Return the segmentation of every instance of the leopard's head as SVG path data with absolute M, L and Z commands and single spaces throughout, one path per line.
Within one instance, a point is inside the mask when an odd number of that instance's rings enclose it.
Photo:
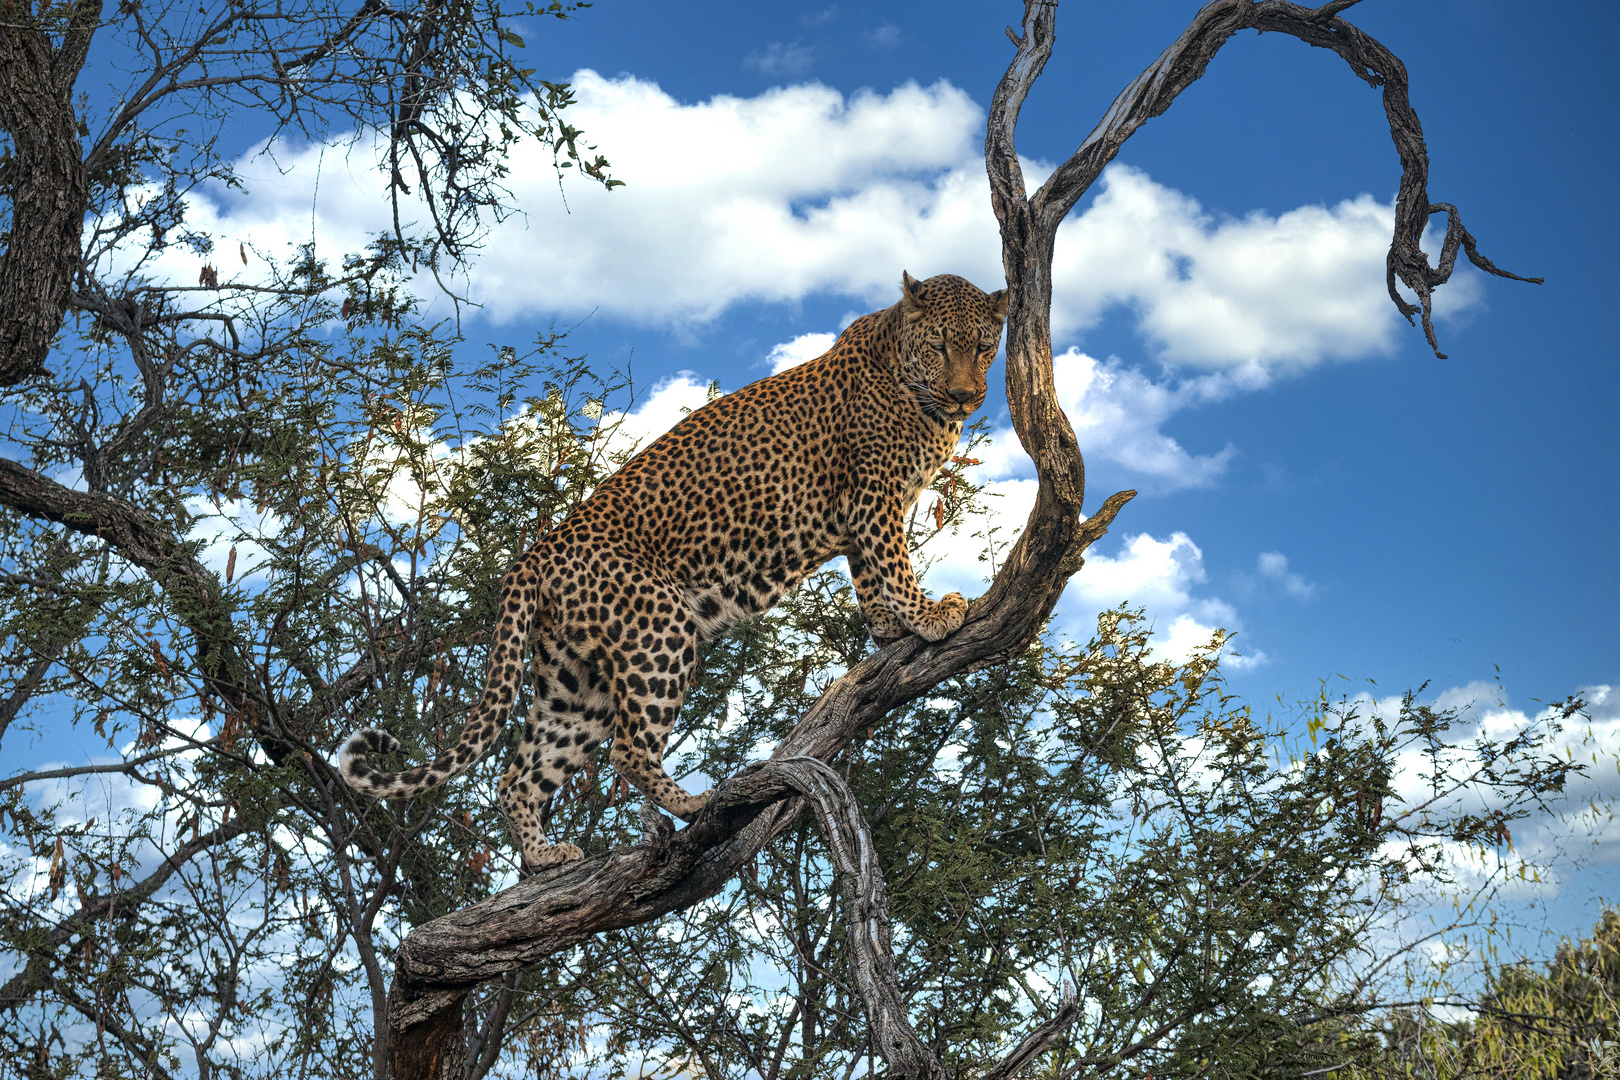
M 940 275 L 919 282 L 906 272 L 902 282 L 899 378 L 925 413 L 943 421 L 960 422 L 982 405 L 987 391 L 986 375 L 995 357 L 1007 311 L 1007 296 L 1004 289 L 988 294 L 956 275 Z

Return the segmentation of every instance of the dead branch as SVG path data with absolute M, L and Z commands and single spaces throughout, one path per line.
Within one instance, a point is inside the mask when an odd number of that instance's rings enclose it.
M 1230 36 L 1243 29 L 1277 31 L 1338 52 L 1368 84 L 1380 87 L 1403 172 L 1388 270 L 1391 296 L 1407 319 L 1419 311 L 1432 346 L 1431 293 L 1450 276 L 1459 245 L 1481 269 L 1508 277 L 1476 252 L 1453 207 L 1428 202 L 1422 131 L 1407 99 L 1405 68 L 1383 46 L 1337 15 L 1351 4 L 1340 0 L 1312 9 L 1279 0 L 1216 0 L 1199 11 L 1185 32 L 1119 95 L 1094 130 L 1033 196 L 1027 196 L 1013 141 L 1018 113 L 1054 46 L 1056 2 L 1028 0 L 1014 58 L 993 97 L 984 151 L 1008 284 L 1007 395 L 1016 430 L 1040 477 L 1036 506 L 1001 571 L 958 633 L 934 645 L 907 638 L 869 657 L 832 685 L 779 748 L 770 763 L 721 782 L 698 820 L 672 838 L 562 867 L 412 931 L 400 948 L 390 1003 L 390 1044 L 394 1075 L 401 1080 L 441 1076 L 460 1056 L 463 998 L 472 987 L 555 953 L 601 931 L 642 923 L 714 894 L 811 803 L 816 805 L 849 901 L 856 969 L 875 1045 L 898 1075 L 936 1075 L 939 1064 L 915 1039 L 886 963 L 887 921 L 879 872 L 862 861 L 863 823 L 853 805 L 841 804 L 824 770 L 794 763 L 832 760 L 858 731 L 947 678 L 1016 654 L 1031 643 L 1084 555 L 1135 492 L 1118 492 L 1087 520 L 1079 516 L 1085 488 L 1083 456 L 1055 391 L 1050 330 L 1051 264 L 1057 227 L 1132 134 L 1192 84 Z M 1076 1011 L 1068 1003 L 987 1075 L 1009 1077 L 1063 1034 Z M 1433 268 L 1417 244 L 1430 213 L 1450 214 L 1447 243 Z M 1408 305 L 1394 289 L 1397 278 L 1418 293 L 1420 306 Z M 1166 1036 L 1168 1027 L 1123 1052 L 1136 1053 Z
M 1198 12 L 1187 29 L 1155 62 L 1118 95 L 1101 121 L 1029 201 L 1030 223 L 1022 223 L 1014 209 L 1024 193 L 1016 159 L 1010 156 L 1012 127 L 1025 95 L 1050 53 L 1054 37 L 1056 3 L 1027 4 L 1022 37 L 1013 36 L 1019 51 L 992 104 L 991 139 L 996 140 L 998 110 L 1006 122 L 990 165 L 993 199 L 1003 225 L 1004 255 L 1010 255 L 1008 226 L 1015 221 L 1033 234 L 1013 234 L 1015 242 L 1053 236 L 1057 226 L 1132 134 L 1150 119 L 1164 112 L 1178 95 L 1201 76 L 1210 61 L 1232 35 L 1245 29 L 1286 34 L 1339 54 L 1358 78 L 1383 91 L 1383 105 L 1403 171 L 1395 207 L 1395 228 L 1386 264 L 1386 283 L 1392 301 L 1408 322 L 1418 313 L 1431 348 L 1441 360 L 1432 323 L 1432 290 L 1450 279 L 1460 246 L 1478 268 L 1493 275 L 1541 284 L 1543 279 L 1524 277 L 1502 270 L 1480 253 L 1452 203 L 1431 203 L 1427 191 L 1428 159 L 1420 122 L 1410 103 L 1405 65 L 1379 42 L 1336 14 L 1351 5 L 1340 0 L 1313 9 L 1283 0 L 1214 0 Z M 1430 215 L 1446 212 L 1449 222 L 1439 261 L 1433 267 L 1419 245 Z M 1410 304 L 1398 292 L 1397 280 L 1418 295 L 1419 305 Z

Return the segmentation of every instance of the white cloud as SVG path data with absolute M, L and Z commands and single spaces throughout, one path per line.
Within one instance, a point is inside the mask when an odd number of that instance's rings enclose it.
M 682 371 L 674 376 L 661 380 L 630 409 L 606 413 L 601 418 L 600 427 L 614 431 L 607 448 L 608 453 L 644 447 L 672 427 L 693 410 L 701 407 L 710 400 L 710 384 L 689 371 Z
M 1390 352 L 1402 323 L 1385 293 L 1384 264 L 1393 222 L 1392 207 L 1365 194 L 1330 207 L 1306 205 L 1276 217 L 1257 211 L 1242 219 L 1213 219 L 1193 198 L 1158 184 L 1138 170 L 1116 165 L 1108 170 L 1092 206 L 1062 229 L 1053 278 L 1065 301 L 1053 320 L 1069 332 L 1094 324 L 1112 305 L 1131 305 L 1138 311 L 1138 326 L 1165 359 L 1215 367 L 1252 361 L 1292 365 Z
M 1195 647 L 1206 645 L 1217 628 L 1237 633 L 1242 625 L 1235 609 L 1221 598 L 1195 596 L 1194 589 L 1208 581 L 1201 548 L 1185 533 L 1178 530 L 1165 539 L 1141 533 L 1125 537 L 1121 550 L 1114 556 L 1088 551 L 1085 566 L 1075 575 L 1059 606 L 1059 613 L 1072 619 L 1072 629 L 1089 633 L 1099 611 L 1124 603 L 1144 607 L 1155 625 L 1155 652 L 1183 661 Z M 1265 653 L 1239 644 L 1228 655 L 1227 664 L 1240 668 L 1264 663 Z
M 796 42 L 786 43 L 775 41 L 764 49 L 753 52 L 744 60 L 744 66 L 755 70 L 768 78 L 797 77 L 808 73 L 814 63 L 814 48 Z
M 1257 558 L 1257 571 L 1260 578 L 1280 584 L 1288 594 L 1299 599 L 1309 599 L 1315 594 L 1316 586 L 1297 573 L 1290 571 L 1287 557 L 1279 551 L 1262 552 Z
M 873 29 L 866 32 L 865 37 L 869 44 L 876 48 L 885 49 L 897 48 L 905 36 L 896 24 L 886 22 Z
M 613 172 L 629 185 L 610 192 L 576 180 L 559 199 L 549 157 L 539 145 L 520 145 L 511 162 L 510 188 L 523 213 L 494 228 L 469 272 L 468 290 L 496 321 L 600 312 L 647 324 L 676 325 L 709 320 L 741 301 L 792 302 L 832 292 L 875 308 L 895 300 L 899 273 L 958 272 L 987 287 L 1001 283 L 999 244 L 978 152 L 984 114 L 967 94 L 945 82 L 849 95 L 815 83 L 775 88 L 749 98 L 722 96 L 681 103 L 648 80 L 584 71 L 573 76 L 579 103 L 569 117 L 614 161 Z M 1206 214 L 1195 200 L 1119 163 L 1105 172 L 1092 205 L 1060 228 L 1055 265 L 1054 333 L 1065 344 L 1118 304 L 1134 309 L 1142 333 L 1167 361 L 1225 369 L 1258 362 L 1270 370 L 1390 351 L 1404 326 L 1384 293 L 1383 269 L 1391 206 L 1366 195 L 1334 204 L 1228 220 Z M 215 191 L 193 200 L 193 220 L 230 241 L 245 239 L 269 252 L 315 234 L 332 260 L 390 224 L 375 172 L 372 146 L 281 147 L 282 172 L 251 156 L 239 164 L 250 182 L 247 196 Z M 1438 294 L 1441 315 L 1464 315 L 1482 302 L 1478 275 L 1462 274 Z M 194 282 L 201 260 L 180 256 L 164 273 Z M 1025 162 L 1032 183 L 1047 166 Z
M 1056 629 L 1069 639 L 1086 640 L 1095 630 L 1097 613 L 1123 603 L 1145 608 L 1155 627 L 1154 651 L 1159 655 L 1184 661 L 1193 648 L 1207 644 L 1215 630 L 1241 631 L 1242 623 L 1233 606 L 1218 597 L 1196 595 L 1198 588 L 1207 582 L 1202 550 L 1186 533 L 1178 531 L 1163 539 L 1144 533 L 1125 536 L 1117 553 L 1106 554 L 1108 543 L 1089 550 L 1084 566 L 1071 580 L 1055 612 Z M 1034 504 L 1037 482 L 1032 479 L 1009 479 L 985 483 L 987 512 L 975 515 L 925 548 L 928 564 L 925 585 L 935 597 L 953 589 L 969 597 L 979 595 L 1024 525 Z M 1237 668 L 1264 663 L 1265 654 L 1240 642 L 1228 654 L 1228 664 Z M 982 550 L 993 537 L 996 555 L 988 558 Z M 931 507 L 933 496 L 925 494 L 920 504 L 924 511 Z
M 812 332 L 797 336 L 790 341 L 773 346 L 766 358 L 774 374 L 816 358 L 828 351 L 836 341 L 837 335 L 832 333 Z
M 1268 370 L 1254 361 L 1222 371 L 1184 378 L 1168 372 L 1160 382 L 1114 358 L 1102 362 L 1073 348 L 1054 358 L 1054 373 L 1060 404 L 1064 407 L 1088 456 L 1112 461 L 1155 482 L 1159 490 L 1212 486 L 1222 476 L 1237 451 L 1230 443 L 1214 454 L 1192 454 L 1159 428 L 1182 409 L 1216 402 L 1270 385 Z M 1017 438 L 1010 429 L 999 436 L 1006 441 Z

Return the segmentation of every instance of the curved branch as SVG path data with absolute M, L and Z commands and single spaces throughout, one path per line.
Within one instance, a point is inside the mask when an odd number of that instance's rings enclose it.
M 1115 100 L 1101 122 L 1033 197 L 1026 196 L 1013 138 L 1018 114 L 1055 41 L 1055 2 L 1026 0 L 1022 35 L 1008 31 L 1017 51 L 992 100 L 985 149 L 992 205 L 1000 227 L 1008 286 L 1007 395 L 1015 429 L 1040 478 L 1036 506 L 1001 571 L 958 632 L 934 645 L 909 637 L 867 658 L 830 686 L 777 750 L 770 764 L 722 781 L 692 825 L 670 838 L 652 828 L 649 844 L 556 868 L 463 911 L 416 928 L 400 946 L 390 1002 L 390 1037 L 396 1078 L 435 1077 L 461 1041 L 461 1002 L 471 987 L 546 957 L 600 931 L 642 923 L 714 894 L 802 811 L 806 800 L 816 801 L 827 828 L 849 826 L 849 815 L 832 809 L 820 771 L 811 768 L 790 786 L 783 770 L 797 758 L 831 761 L 859 730 L 946 679 L 1014 655 L 1033 640 L 1089 546 L 1101 537 L 1135 491 L 1118 492 L 1087 519 L 1079 516 L 1085 491 L 1084 458 L 1054 390 L 1050 325 L 1052 253 L 1057 227 L 1129 136 L 1196 80 L 1225 41 L 1241 29 L 1272 29 L 1339 52 L 1362 78 L 1385 89 L 1385 105 L 1404 170 L 1390 259 L 1392 285 L 1396 275 L 1418 291 L 1428 333 L 1428 290 L 1448 277 L 1459 246 L 1483 269 L 1496 273 L 1444 203 L 1453 220 L 1439 267 L 1430 268 L 1417 246 L 1429 208 L 1421 130 L 1405 98 L 1405 69 L 1383 47 L 1336 15 L 1351 3 L 1335 0 L 1313 10 L 1279 0 L 1215 0 L 1200 10 L 1184 33 Z M 862 988 L 879 1048 L 897 1074 L 929 1074 L 931 1055 L 907 1041 L 903 1006 L 883 996 L 882 923 L 874 922 L 856 949 L 872 953 Z M 1006 1077 L 1060 1036 L 1073 1012 L 1067 1005 L 990 1075 Z M 845 883 L 868 913 L 882 893 L 858 874 Z M 833 848 L 860 850 L 859 836 L 842 831 Z M 1162 1031 L 1118 1053 L 1134 1053 L 1162 1037 Z
M 0 740 L 4 735 L 11 723 L 31 697 L 56 661 L 71 642 L 69 638 L 57 635 L 41 642 L 26 646 L 34 655 L 34 660 L 24 671 L 11 693 L 0 701 Z M 0 790 L 13 783 L 23 781 L 0 781 Z
M 1041 233 L 1052 233 L 1130 137 L 1151 118 L 1164 112 L 1179 94 L 1200 77 L 1217 52 L 1234 33 L 1246 29 L 1284 34 L 1339 54 L 1361 80 L 1382 89 L 1384 110 L 1402 167 L 1391 246 L 1386 261 L 1386 283 L 1391 300 L 1410 324 L 1418 314 L 1431 349 L 1441 358 L 1432 322 L 1432 290 L 1450 279 L 1460 246 L 1477 268 L 1493 275 L 1540 284 L 1543 279 L 1523 277 L 1500 269 L 1478 252 L 1474 238 L 1464 229 L 1456 208 L 1448 203 L 1431 203 L 1427 192 L 1428 160 L 1420 122 L 1409 101 L 1406 67 L 1385 46 L 1337 14 L 1352 4 L 1339 0 L 1312 9 L 1284 0 L 1214 0 L 1199 11 L 1183 34 L 1118 95 L 1098 125 L 1030 200 Z M 1052 17 L 1046 4 L 1029 4 L 1019 54 L 1042 55 L 1051 49 Z M 1431 266 L 1419 243 L 1431 214 L 1448 214 L 1447 234 L 1438 263 Z M 1016 60 L 1002 84 L 1017 81 L 1016 100 L 1020 102 L 1039 67 L 1026 76 Z M 1413 305 L 1399 295 L 1398 281 L 1414 291 L 1420 303 Z M 997 156 L 1014 160 L 1010 130 Z M 991 166 L 993 191 L 998 169 L 1006 171 L 1006 164 Z
M 130 759 L 99 765 L 75 766 L 20 773 L 0 779 L 0 791 L 44 780 L 113 773 L 124 773 L 136 777 L 138 766 L 212 745 L 217 741 L 217 737 L 204 742 L 154 751 Z
M 73 490 L 36 471 L 8 459 L 0 458 L 0 504 L 108 542 L 119 555 L 142 569 L 169 597 L 176 613 L 194 633 L 199 671 L 219 698 L 239 710 L 251 703 L 247 691 L 251 669 L 235 637 L 231 604 L 221 592 L 218 577 L 198 560 L 191 546 L 175 538 L 170 530 L 132 505 L 109 495 Z

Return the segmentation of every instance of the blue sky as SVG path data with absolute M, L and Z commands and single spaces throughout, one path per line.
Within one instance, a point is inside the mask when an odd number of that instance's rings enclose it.
M 1220 626 L 1238 631 L 1232 687 L 1262 709 L 1312 695 L 1320 683 L 1382 699 L 1419 686 L 1498 715 L 1588 691 L 1601 746 L 1620 747 L 1620 572 L 1614 294 L 1617 69 L 1605 51 L 1620 22 L 1612 5 L 1526 5 L 1487 0 L 1366 0 L 1347 14 L 1404 59 L 1431 156 L 1430 198 L 1455 203 L 1486 254 L 1506 269 L 1548 279 L 1539 287 L 1462 272 L 1438 296 L 1441 361 L 1383 296 L 1383 257 L 1399 170 L 1378 97 L 1335 56 L 1281 36 L 1245 34 L 1228 43 L 1201 81 L 1137 135 L 1067 224 L 1058 244 L 1055 309 L 1059 381 L 1088 458 L 1089 507 L 1123 486 L 1142 490 L 1072 586 L 1058 618 L 1080 634 L 1101 605 L 1143 602 L 1173 648 Z M 901 274 L 957 273 L 998 288 L 999 255 L 979 158 L 985 105 L 1012 51 L 1001 29 L 1019 18 L 1019 3 L 765 4 L 605 0 L 570 21 L 519 26 L 542 77 L 574 79 L 581 98 L 574 116 L 628 184 L 610 194 L 573 182 L 562 199 L 546 158 L 520 155 L 511 185 L 525 213 L 495 230 L 464 283 L 481 308 L 462 322 L 470 342 L 524 342 L 549 324 L 576 325 L 569 343 L 603 366 L 630 365 L 645 392 L 638 423 L 652 434 L 715 379 L 730 390 L 811 354 L 854 315 L 893 303 Z M 1024 111 L 1017 144 L 1035 173 L 1067 156 L 1122 88 L 1184 28 L 1198 4 L 1185 0 L 1064 4 L 1055 54 Z M 353 249 L 384 221 L 368 153 L 333 147 L 281 147 L 282 172 L 248 157 L 245 194 L 205 193 L 193 220 L 267 251 L 314 237 L 328 258 Z M 1620 855 L 1612 844 L 1564 884 L 1560 922 L 1590 927 L 1593 893 L 1620 900 Z M 1015 529 L 1032 472 L 1005 439 L 981 475 L 1000 496 L 1002 527 Z M 947 557 L 929 584 L 976 594 L 977 562 Z M 1581 794 L 1612 798 L 1620 789 L 1610 756 Z M 994 394 L 986 407 L 993 428 L 1006 429 L 1005 407 Z
M 1144 216 L 1184 275 L 1244 278 L 1217 298 L 1261 311 L 1259 327 L 1202 325 L 1191 300 L 1175 308 L 1176 277 L 1125 266 L 1144 217 L 1123 212 L 1068 254 L 1060 242 L 1057 352 L 1076 348 L 1114 377 L 1090 410 L 1125 414 L 1081 429 L 1090 504 L 1122 486 L 1143 490 L 1072 587 L 1064 612 L 1076 626 L 1122 592 L 1148 604 L 1163 629 L 1184 618 L 1236 628 L 1238 651 L 1264 657 L 1231 673 L 1235 689 L 1262 706 L 1311 694 L 1321 679 L 1380 698 L 1428 683 L 1449 699 L 1515 708 L 1620 681 L 1620 375 L 1609 311 L 1617 285 L 1613 196 L 1620 79 L 1604 46 L 1620 17 L 1607 5 L 1366 1 L 1348 14 L 1406 62 L 1431 156 L 1430 198 L 1450 202 L 1499 266 L 1548 280 L 1538 287 L 1461 272 L 1439 330 L 1447 361 L 1397 318 L 1381 289 L 1388 212 L 1364 230 L 1341 207 L 1358 199 L 1387 207 L 1400 175 L 1377 94 L 1334 56 L 1287 38 L 1245 34 L 1229 42 L 1202 79 L 1120 153 L 1131 173 L 1099 185 L 1075 213 L 1135 187 Z M 785 206 L 802 219 L 952 170 L 981 185 L 982 113 L 1012 50 L 1002 33 L 1020 4 L 605 4 L 528 39 L 540 58 L 614 81 L 653 85 L 683 110 L 825 86 L 852 112 L 863 92 L 892 100 L 909 82 L 925 92 L 908 110 L 938 113 L 926 129 L 962 148 L 917 146 L 922 137 L 903 124 L 886 147 L 864 144 L 882 136 L 816 123 L 779 101 L 774 140 L 666 111 L 648 126 L 693 137 L 640 160 L 635 123 L 601 117 L 602 147 L 629 183 L 602 206 L 671 180 L 704 192 L 651 199 L 654 213 L 755 214 Z M 678 229 L 638 242 L 632 227 L 591 267 L 606 280 L 624 267 L 633 305 L 670 286 L 695 294 L 687 305 L 634 322 L 603 291 L 539 285 L 533 314 L 508 313 L 497 300 L 495 332 L 518 328 L 557 293 L 556 317 L 593 313 L 573 340 L 603 362 L 633 356 L 638 381 L 689 371 L 730 388 L 769 372 L 770 349 L 802 334 L 833 332 L 851 314 L 892 303 L 897 274 L 960 271 L 990 289 L 999 262 L 988 207 L 967 196 L 894 200 L 925 213 L 844 212 L 870 242 L 840 247 L 814 229 L 756 227 L 782 239 L 789 253 L 772 257 L 741 243 L 733 266 L 696 276 L 660 278 L 663 242 L 689 235 Z M 1024 110 L 1019 151 L 1035 161 L 1058 162 L 1085 136 L 1111 100 L 1186 24 L 1197 4 L 1178 1 L 1064 5 L 1056 53 Z M 1554 922 L 1589 926 L 1593 891 L 1615 900 L 1620 882 L 1611 854 L 1569 876 Z M 817 158 L 849 157 L 797 191 L 761 172 L 815 172 Z M 1612 752 L 1618 706 L 1612 692 L 1596 712 Z M 1283 246 L 1286 271 L 1267 278 L 1266 245 Z M 1310 255 L 1353 266 L 1311 277 Z M 1620 791 L 1611 758 L 1594 793 Z M 601 222 L 576 186 L 574 216 Z M 953 223 L 952 213 L 979 213 L 978 232 Z M 1110 570 L 1116 581 L 1087 588 L 1086 574 Z M 524 243 L 546 245 L 538 219 Z
M 1350 15 L 1405 59 L 1430 149 L 1432 198 L 1456 203 L 1486 253 L 1508 269 L 1549 279 L 1540 287 L 1461 274 L 1452 287 L 1474 299 L 1460 317 L 1440 324 L 1444 362 L 1381 299 L 1381 334 L 1320 334 L 1315 358 L 1274 350 L 1265 387 L 1178 409 L 1158 427 L 1195 459 L 1231 452 L 1203 484 L 1132 470 L 1086 442 L 1093 499 L 1125 485 L 1143 489 L 1115 533 L 1186 534 L 1198 545 L 1205 577 L 1192 593 L 1226 600 L 1241 618 L 1241 644 L 1267 658 L 1238 677 L 1251 695 L 1308 693 L 1319 678 L 1342 674 L 1396 691 L 1428 680 L 1441 687 L 1492 677 L 1498 664 L 1512 700 L 1554 696 L 1620 678 L 1620 547 L 1612 541 L 1620 484 L 1614 413 L 1620 390 L 1607 298 L 1614 294 L 1616 74 L 1599 44 L 1620 19 L 1606 5 L 1531 10 L 1490 0 L 1396 4 L 1367 0 Z M 612 3 L 527 37 L 540 62 L 653 84 L 682 107 L 730 94 L 743 102 L 809 82 L 844 95 L 944 84 L 970 101 L 965 165 L 975 164 L 984 107 L 1011 50 L 1000 29 L 1018 16 L 1018 4 L 856 5 Z M 1198 202 L 1209 226 L 1367 197 L 1387 205 L 1399 175 L 1377 95 L 1333 55 L 1285 38 L 1245 34 L 1228 44 L 1204 78 L 1126 146 L 1118 160 L 1168 192 Z M 992 288 L 994 241 L 965 268 L 903 238 L 870 247 L 892 261 L 752 283 L 746 260 L 676 310 L 634 323 L 592 290 L 547 312 L 543 282 L 513 311 L 494 301 L 495 337 L 551 316 L 569 322 L 595 308 L 573 341 L 604 362 L 632 356 L 641 382 L 688 370 L 732 388 L 766 373 L 770 347 L 804 333 L 835 331 L 847 314 L 889 304 L 898 273 L 964 272 Z M 1183 28 L 1196 4 L 1168 2 L 1069 5 L 1060 13 L 1058 50 L 1025 110 L 1018 144 L 1024 156 L 1053 163 L 1073 149 L 1119 89 Z M 1142 296 L 1103 306 L 1096 323 L 1060 334 L 1055 346 L 1118 362 L 1161 385 L 1230 371 L 1245 359 L 1241 344 L 1167 369 L 1165 343 L 1142 331 Z M 804 143 L 783 116 L 784 171 L 805 168 L 804 158 L 841 153 L 860 160 L 790 200 L 800 214 L 897 176 L 926 182 L 950 151 L 880 154 L 812 141 L 841 133 L 837 125 L 808 125 Z M 690 142 L 657 162 L 705 194 L 662 201 L 661 209 L 724 213 L 735 142 Z M 576 184 L 569 195 L 585 229 L 652 179 L 629 170 L 635 147 L 602 134 L 602 147 L 631 185 L 592 206 Z M 616 261 L 628 271 L 646 257 L 631 232 L 592 265 L 606 293 Z M 1259 559 L 1280 552 L 1309 593 L 1273 586 Z M 661 281 L 662 264 L 637 284 L 700 292 L 709 282 Z M 1380 303 L 1382 260 L 1356 284 Z M 546 245 L 538 216 L 520 244 Z M 942 105 L 936 130 L 963 119 Z M 636 287 L 630 305 L 662 303 Z M 1286 287 L 1267 303 L 1287 308 Z

